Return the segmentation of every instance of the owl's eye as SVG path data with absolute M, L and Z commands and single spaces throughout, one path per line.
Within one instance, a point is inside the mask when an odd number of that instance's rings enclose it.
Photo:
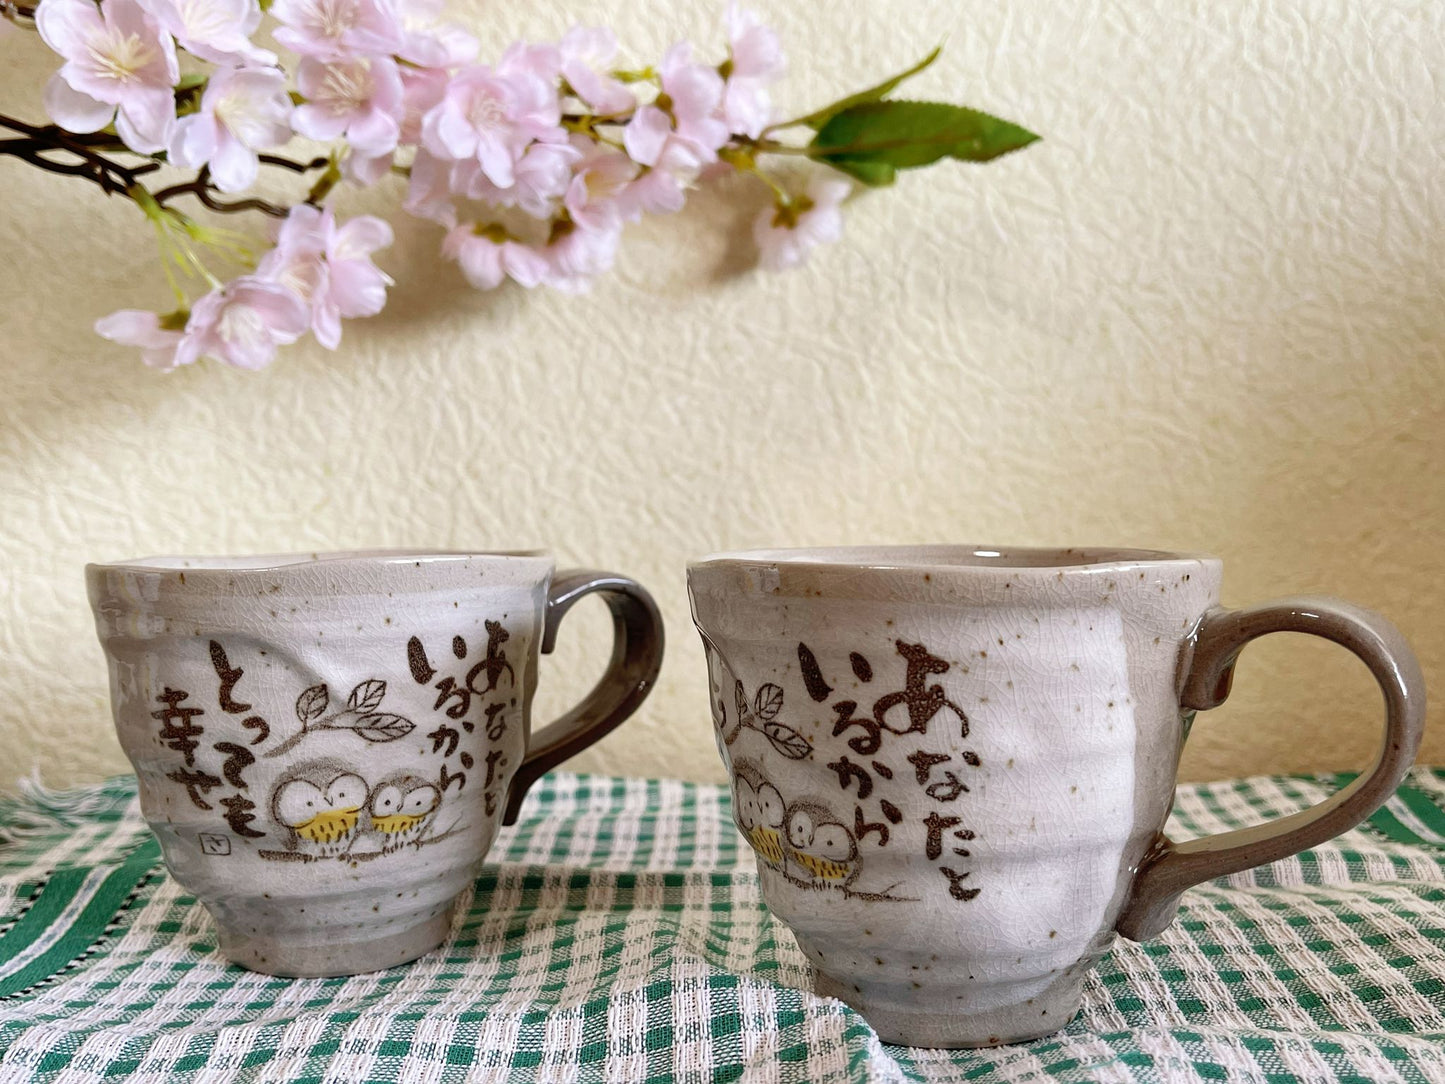
M 801 847 L 811 842 L 813 835 L 812 819 L 805 814 L 796 814 L 790 822 L 788 829 L 789 838 L 793 845 Z
M 756 799 L 752 786 L 746 780 L 740 779 L 737 782 L 737 810 L 739 823 L 745 829 L 750 829 L 756 824 Z
M 782 825 L 784 806 L 780 793 L 773 785 L 764 783 L 757 792 L 759 820 L 770 826 L 776 827 Z
M 364 802 L 367 789 L 366 781 L 354 774 L 346 773 L 335 778 L 329 785 L 325 796 L 327 804 L 332 808 L 357 808 Z
M 429 785 L 425 785 L 408 792 L 403 803 L 403 811 L 408 814 L 419 815 L 429 812 L 439 803 L 439 797 L 436 788 Z
M 400 789 L 394 785 L 388 785 L 380 788 L 372 798 L 372 812 L 379 815 L 387 815 L 396 813 L 401 809 L 403 798 Z
M 289 827 L 296 827 L 307 823 L 319 813 L 325 803 L 325 798 L 320 789 L 312 784 L 303 780 L 292 780 L 283 784 L 276 793 L 274 804 L 277 816 L 281 823 Z
M 829 824 L 818 827 L 814 833 L 813 839 L 814 849 L 820 857 L 836 860 L 843 860 L 850 856 L 852 848 L 851 836 L 844 826 L 837 824 Z

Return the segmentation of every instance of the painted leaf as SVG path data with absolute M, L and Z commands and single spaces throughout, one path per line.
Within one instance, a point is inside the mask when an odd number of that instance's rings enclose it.
M 851 652 L 849 658 L 851 667 L 856 677 L 861 681 L 866 683 L 872 681 L 873 675 L 871 664 L 863 655 L 857 652 Z
M 398 715 L 379 713 L 362 716 L 350 727 L 360 736 L 372 742 L 387 742 L 403 738 L 415 728 L 412 722 Z
M 325 711 L 329 702 L 329 693 L 326 683 L 321 683 L 306 689 L 298 698 L 296 705 L 296 712 L 298 719 L 304 723 L 312 721 L 320 717 Z
M 371 679 L 358 684 L 352 691 L 348 698 L 347 705 L 350 710 L 361 712 L 370 712 L 380 705 L 385 695 L 386 689 L 386 681 Z
M 823 127 L 832 117 L 845 110 L 857 105 L 880 100 L 906 80 L 928 68 L 940 56 L 942 45 L 936 47 L 922 60 L 908 69 L 872 87 L 849 96 L 806 116 L 799 119 L 798 123 L 816 129 Z
M 754 701 L 754 711 L 762 720 L 770 720 L 775 719 L 782 707 L 784 693 L 781 687 L 772 683 L 765 683 L 758 688 Z
M 735 707 L 740 721 L 744 719 L 751 714 L 742 682 L 739 680 L 735 682 Z
M 788 758 L 798 760 L 807 758 L 812 752 L 812 746 L 804 737 L 790 727 L 774 721 L 763 724 L 763 733 L 778 751 Z
M 986 162 L 1039 140 L 1037 135 L 1013 123 L 982 112 L 946 103 L 890 100 L 861 103 L 836 113 L 819 129 L 809 149 L 810 155 L 870 186 L 891 184 L 896 170 L 921 167 L 947 157 L 965 161 Z
M 825 681 L 815 656 L 805 643 L 799 642 L 797 649 L 801 674 L 809 696 L 816 702 L 820 703 L 826 700 L 833 690 Z

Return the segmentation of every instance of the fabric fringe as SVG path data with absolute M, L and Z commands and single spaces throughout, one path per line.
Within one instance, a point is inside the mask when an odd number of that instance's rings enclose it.
M 78 827 L 98 817 L 115 817 L 124 812 L 134 797 L 134 777 L 119 777 L 107 780 L 101 784 L 67 788 L 51 788 L 44 785 L 37 765 L 18 781 L 18 795 L 0 797 L 0 845 Z

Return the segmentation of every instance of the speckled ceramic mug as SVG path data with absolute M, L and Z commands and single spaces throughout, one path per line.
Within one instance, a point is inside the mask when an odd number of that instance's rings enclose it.
M 536 553 L 438 553 L 371 551 L 303 556 L 151 558 L 86 568 L 89 593 L 109 667 L 112 705 L 120 741 L 138 776 L 141 805 L 173 876 L 205 905 L 217 922 L 221 951 L 246 968 L 281 975 L 337 975 L 376 970 L 416 958 L 445 940 L 454 904 L 468 887 L 501 822 L 511 823 L 526 789 L 541 773 L 607 733 L 636 710 L 654 683 L 663 650 L 662 621 L 647 591 L 623 576 L 586 571 L 555 574 L 552 558 Z M 608 602 L 616 631 L 609 669 L 589 695 L 569 713 L 533 734 L 528 720 L 541 652 L 550 652 L 559 621 L 574 601 L 595 591 Z
M 1361 821 L 1389 796 L 1412 761 L 1424 727 L 1424 688 L 1417 661 L 1385 619 L 1341 602 L 1309 597 L 1233 611 L 1218 608 L 1222 564 L 1215 558 L 1131 550 L 1045 550 L 952 546 L 762 551 L 716 556 L 689 566 L 692 611 L 706 648 L 718 745 L 733 780 L 736 822 L 756 852 L 763 896 L 815 965 L 815 990 L 858 1007 L 885 1041 L 950 1048 L 1030 1039 L 1065 1026 L 1079 1008 L 1083 978 L 1119 934 L 1138 940 L 1164 930 L 1187 887 L 1316 845 Z M 1174 845 L 1163 834 L 1179 756 L 1195 712 L 1224 701 L 1236 657 L 1249 640 L 1275 630 L 1313 633 L 1347 646 L 1369 666 L 1385 694 L 1386 737 L 1376 764 L 1348 787 L 1312 810 L 1262 826 Z

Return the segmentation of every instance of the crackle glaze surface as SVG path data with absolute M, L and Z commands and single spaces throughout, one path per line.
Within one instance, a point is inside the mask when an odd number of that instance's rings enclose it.
M 765 551 L 699 562 L 689 573 L 694 618 L 704 637 L 718 747 L 733 782 L 738 826 L 754 848 L 767 904 L 791 927 L 817 970 L 817 989 L 858 1006 L 885 1039 L 929 1046 L 1003 1042 L 1057 1030 L 1076 1012 L 1083 975 L 1108 946 L 1134 870 L 1164 825 L 1186 726 L 1177 706 L 1180 662 L 1194 626 L 1219 597 L 1219 561 L 1136 552 L 1008 551 L 943 548 Z
M 525 752 L 542 614 L 553 562 L 538 555 L 376 553 L 247 559 L 161 558 L 86 570 L 98 631 L 108 659 L 116 730 L 139 779 L 142 808 L 172 873 L 215 916 L 226 955 L 252 969 L 282 974 L 341 974 L 387 967 L 426 952 L 443 940 L 453 902 L 469 883 L 501 820 L 510 780 Z

